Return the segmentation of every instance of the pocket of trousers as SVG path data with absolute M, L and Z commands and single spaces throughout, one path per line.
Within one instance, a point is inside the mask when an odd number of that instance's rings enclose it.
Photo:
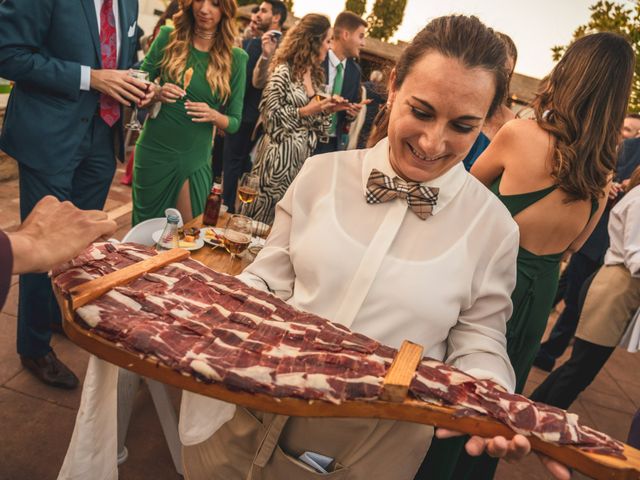
M 286 479 L 305 480 L 316 480 L 320 479 L 333 480 L 339 480 L 346 479 L 349 471 L 349 469 L 337 462 L 334 462 L 331 467 L 332 471 L 326 474 L 319 473 L 303 462 L 294 457 L 289 455 L 278 445 L 275 449 L 272 456 L 266 466 L 262 469 L 260 469 L 259 474 L 254 477 L 257 480 L 282 480 Z

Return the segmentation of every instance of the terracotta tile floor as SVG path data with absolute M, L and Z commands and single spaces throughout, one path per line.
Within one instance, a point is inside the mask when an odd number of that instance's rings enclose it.
M 0 315 L 0 480 L 12 480 L 55 479 L 63 460 L 72 431 L 80 399 L 81 389 L 71 392 L 44 387 L 23 370 L 15 353 L 17 293 L 17 277 L 14 277 L 10 296 Z M 640 405 L 640 356 L 617 350 L 590 389 L 582 394 L 572 409 L 581 416 L 584 422 L 622 439 L 626 437 L 631 416 Z M 152 479 L 159 480 L 172 480 L 181 478 L 175 471 L 147 390 L 143 386 L 137 397 L 126 443 L 130 453 L 129 459 L 120 469 L 120 478 L 124 480 Z M 0 228 L 12 230 L 17 227 L 19 221 L 18 181 L 0 183 Z M 500 480 L 526 479 L 537 480 L 550 478 L 534 456 L 516 464 L 501 463 L 496 478 Z M 129 229 L 130 221 L 126 206 L 130 201 L 130 188 L 117 183 L 123 170 L 119 167 L 105 208 L 110 211 L 121 207 L 126 212 L 118 219 L 119 230 L 115 238 L 120 238 Z M 60 357 L 82 378 L 86 369 L 88 354 L 61 336 L 54 336 L 53 345 Z M 544 372 L 533 369 L 525 393 L 531 392 L 545 377 Z M 178 400 L 179 392 L 172 391 L 174 401 Z M 556 318 L 551 315 L 550 326 Z M 586 478 L 577 474 L 573 478 Z

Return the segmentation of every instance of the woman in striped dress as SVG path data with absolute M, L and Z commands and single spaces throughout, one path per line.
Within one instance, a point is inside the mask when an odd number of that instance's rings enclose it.
M 260 193 L 254 202 L 244 206 L 243 213 L 255 219 L 269 224 L 273 222 L 276 203 L 280 200 L 306 160 L 314 150 L 319 137 L 328 135 L 332 114 L 340 107 L 334 99 L 316 99 L 316 94 L 325 80 L 322 65 L 331 43 L 332 29 L 327 17 L 316 14 L 308 14 L 288 32 L 278 49 L 271 65 L 272 73 L 263 93 L 260 109 L 264 130 L 264 134 L 258 144 L 255 163 L 252 172 L 260 178 Z

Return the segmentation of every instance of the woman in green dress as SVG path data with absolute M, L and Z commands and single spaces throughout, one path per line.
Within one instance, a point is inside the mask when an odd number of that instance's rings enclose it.
M 133 188 L 133 225 L 152 217 L 164 217 L 164 210 L 169 207 L 177 207 L 186 221 L 201 214 L 212 183 L 210 163 L 213 128 L 216 127 L 230 133 L 237 131 L 240 123 L 244 95 L 247 55 L 243 50 L 234 47 L 236 4 L 234 0 L 182 0 L 177 14 L 173 16 L 174 28 L 162 27 L 143 62 L 142 69 L 149 72 L 150 80 L 159 80 L 156 97 L 163 104 L 157 117 L 148 119 L 136 145 Z
M 512 295 L 513 313 L 507 325 L 507 351 L 516 375 L 516 393 L 522 393 L 545 329 L 557 287 L 560 262 L 563 256 L 578 250 L 590 235 L 604 209 L 616 160 L 620 133 L 627 107 L 634 65 L 634 54 L 628 42 L 621 36 L 610 33 L 600 33 L 586 36 L 572 44 L 550 75 L 543 80 L 540 92 L 532 103 L 536 120 L 514 120 L 502 127 L 489 146 L 473 165 L 470 172 L 495 193 L 507 208 L 520 228 L 520 246 L 517 262 L 517 283 Z M 433 445 L 416 479 L 492 479 L 498 461 L 487 456 L 471 457 L 464 452 L 464 441 L 451 438 Z

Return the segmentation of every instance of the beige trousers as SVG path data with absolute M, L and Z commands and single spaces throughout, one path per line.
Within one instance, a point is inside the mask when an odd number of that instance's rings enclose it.
M 188 480 L 412 480 L 430 445 L 433 434 L 433 427 L 413 423 L 374 419 L 289 417 L 252 411 L 238 407 L 235 416 L 206 441 L 194 446 L 183 447 L 184 474 Z M 319 474 L 297 459 L 305 451 L 317 452 L 335 459 L 327 474 Z
M 622 265 L 603 266 L 595 276 L 589 288 L 584 304 L 575 337 L 600 345 L 608 347 L 614 347 L 618 345 L 628 325 L 640 305 L 640 278 L 631 277 L 629 270 Z

